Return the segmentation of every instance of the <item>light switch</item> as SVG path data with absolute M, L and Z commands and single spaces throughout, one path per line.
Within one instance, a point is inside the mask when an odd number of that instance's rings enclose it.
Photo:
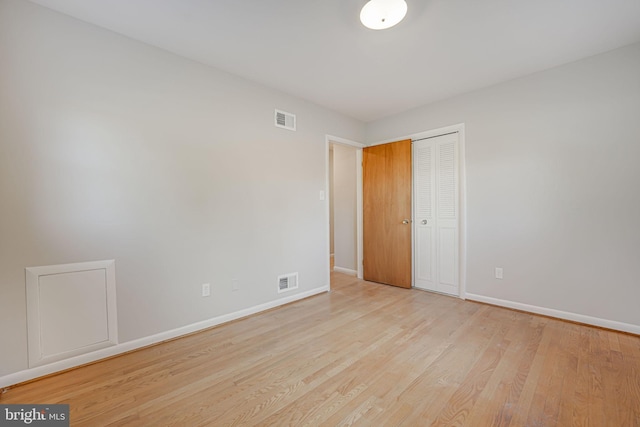
M 325 199 L 325 191 L 323 190 L 322 189 L 319 193 L 319 200 L 324 201 Z

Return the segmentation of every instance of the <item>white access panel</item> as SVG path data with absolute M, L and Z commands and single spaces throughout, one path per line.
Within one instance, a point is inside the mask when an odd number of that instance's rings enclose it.
M 113 260 L 27 268 L 26 274 L 29 367 L 35 367 L 117 344 L 117 332 L 115 286 L 115 269 Z

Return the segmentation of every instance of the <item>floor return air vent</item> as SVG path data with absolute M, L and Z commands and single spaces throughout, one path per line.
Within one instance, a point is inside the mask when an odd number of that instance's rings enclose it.
M 298 272 L 284 275 L 278 276 L 278 293 L 289 291 L 298 288 Z

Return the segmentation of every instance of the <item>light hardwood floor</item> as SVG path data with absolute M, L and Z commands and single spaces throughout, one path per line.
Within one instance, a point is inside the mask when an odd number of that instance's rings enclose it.
M 424 292 L 364 282 L 339 273 L 332 273 L 332 292 L 324 294 L 196 334 L 10 389 L 0 397 L 0 403 L 70 403 L 72 425 L 195 426 L 257 425 L 294 426 L 314 425 L 421 426 L 640 426 L 640 337 L 594 328 Z

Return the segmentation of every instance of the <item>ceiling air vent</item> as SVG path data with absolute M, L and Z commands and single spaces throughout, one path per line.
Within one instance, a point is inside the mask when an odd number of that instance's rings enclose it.
M 282 111 L 275 109 L 275 126 L 289 130 L 294 131 L 296 130 L 296 115 Z
M 298 288 L 298 272 L 284 275 L 278 276 L 278 293 L 284 292 Z

